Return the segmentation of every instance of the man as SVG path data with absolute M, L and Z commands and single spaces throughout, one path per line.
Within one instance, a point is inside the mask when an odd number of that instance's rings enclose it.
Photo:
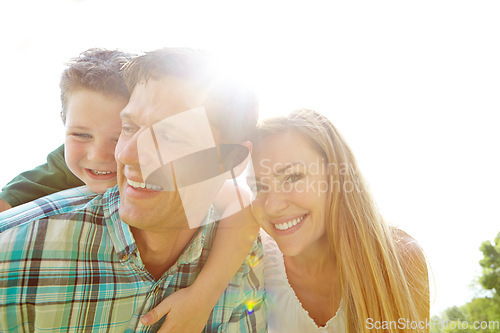
M 0 331 L 41 331 L 144 332 L 155 331 L 160 326 L 142 326 L 140 317 L 153 308 L 165 297 L 180 289 L 191 285 L 207 260 L 217 227 L 213 210 L 206 210 L 213 199 L 213 186 L 197 185 L 211 179 L 200 179 L 194 185 L 184 179 L 189 174 L 203 175 L 202 163 L 177 163 L 186 155 L 194 156 L 205 149 L 193 149 L 189 138 L 173 137 L 169 119 L 185 118 L 196 124 L 208 124 L 214 144 L 244 143 L 257 119 L 255 96 L 218 83 L 204 65 L 205 57 L 201 52 L 187 49 L 164 49 L 148 53 L 133 60 L 124 71 L 132 94 L 129 103 L 122 112 L 122 131 L 116 149 L 118 186 L 98 196 L 83 188 L 58 193 L 0 214 Z M 212 312 L 205 328 L 209 332 L 264 332 L 266 328 L 263 294 L 262 265 L 249 265 L 245 263 L 238 271 Z M 251 252 L 252 262 L 258 262 L 262 255 L 261 243 L 257 242 Z M 169 175 L 164 166 L 170 163 L 173 187 L 167 189 Z M 192 219 L 200 221 L 201 227 L 193 227 Z M 143 174 L 147 169 L 155 177 L 149 178 Z M 161 141 L 179 144 L 174 146 L 162 145 Z M 173 152 L 164 147 L 173 147 L 180 150 Z M 196 117 L 201 114 L 207 117 L 199 121 Z M 159 168 L 150 168 L 159 160 Z M 186 205 L 196 199 L 197 205 Z M 219 179 L 210 184 L 222 184 Z

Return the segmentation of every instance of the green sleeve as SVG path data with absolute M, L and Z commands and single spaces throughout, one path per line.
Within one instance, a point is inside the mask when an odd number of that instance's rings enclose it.
M 47 163 L 41 165 L 29 171 L 24 172 L 14 178 L 4 187 L 0 193 L 0 198 L 8 203 L 13 207 L 37 199 L 46 195 L 70 188 L 84 185 L 84 183 L 73 174 L 66 165 L 64 157 L 64 146 L 63 144 L 47 156 Z

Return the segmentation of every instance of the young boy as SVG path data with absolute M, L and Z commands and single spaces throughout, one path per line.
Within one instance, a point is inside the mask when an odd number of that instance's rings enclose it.
M 114 148 L 121 129 L 119 114 L 128 102 L 129 93 L 121 72 L 121 67 L 133 56 L 124 52 L 99 49 L 91 49 L 84 52 L 70 62 L 68 67 L 62 74 L 60 84 L 62 108 L 61 115 L 66 131 L 65 144 L 48 155 L 46 164 L 39 166 L 33 170 L 22 173 L 6 185 L 0 193 L 0 211 L 34 200 L 40 197 L 66 189 L 86 184 L 93 192 L 102 193 L 116 184 L 116 164 L 114 158 Z
M 0 199 L 9 206 L 15 206 L 57 191 L 84 184 L 97 193 L 102 193 L 116 184 L 116 164 L 114 156 L 114 149 L 121 130 L 120 112 L 128 102 L 129 94 L 120 68 L 132 57 L 122 52 L 97 49 L 92 49 L 82 53 L 79 57 L 72 60 L 62 76 L 60 85 L 62 106 L 61 116 L 66 129 L 65 145 L 48 155 L 46 164 L 18 176 L 5 187 L 0 195 Z M 163 301 L 157 311 L 149 314 L 141 321 L 147 326 L 158 320 L 157 313 L 168 313 L 168 319 L 163 326 L 169 329 L 180 328 L 181 332 L 201 331 L 205 325 L 212 309 L 229 282 L 247 256 L 257 236 L 259 228 L 252 222 L 250 209 L 247 207 L 239 213 L 220 222 L 210 258 L 194 283 L 189 287 L 176 292 Z M 218 206 L 230 209 L 229 203 L 224 202 Z

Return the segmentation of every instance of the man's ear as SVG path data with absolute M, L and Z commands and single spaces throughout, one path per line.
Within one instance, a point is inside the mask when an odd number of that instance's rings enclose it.
M 246 141 L 240 144 L 243 146 L 247 148 L 248 150 L 248 154 L 240 164 L 234 167 L 233 171 L 235 176 L 236 177 L 240 176 L 247 167 L 250 162 L 251 164 L 251 157 L 253 146 L 252 142 L 250 141 Z
M 249 149 L 249 153 L 251 156 L 253 149 L 253 144 L 252 142 L 247 140 L 248 141 L 244 141 L 241 145 L 242 145 L 248 148 Z

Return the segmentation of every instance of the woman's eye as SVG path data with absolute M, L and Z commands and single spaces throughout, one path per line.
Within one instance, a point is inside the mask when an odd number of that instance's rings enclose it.
M 290 174 L 292 175 L 288 175 L 285 179 L 286 182 L 295 182 L 303 178 L 303 175 L 301 174 Z
M 256 183 L 249 185 L 249 186 L 252 192 L 260 192 L 265 191 L 266 187 L 264 185 L 257 183 Z

